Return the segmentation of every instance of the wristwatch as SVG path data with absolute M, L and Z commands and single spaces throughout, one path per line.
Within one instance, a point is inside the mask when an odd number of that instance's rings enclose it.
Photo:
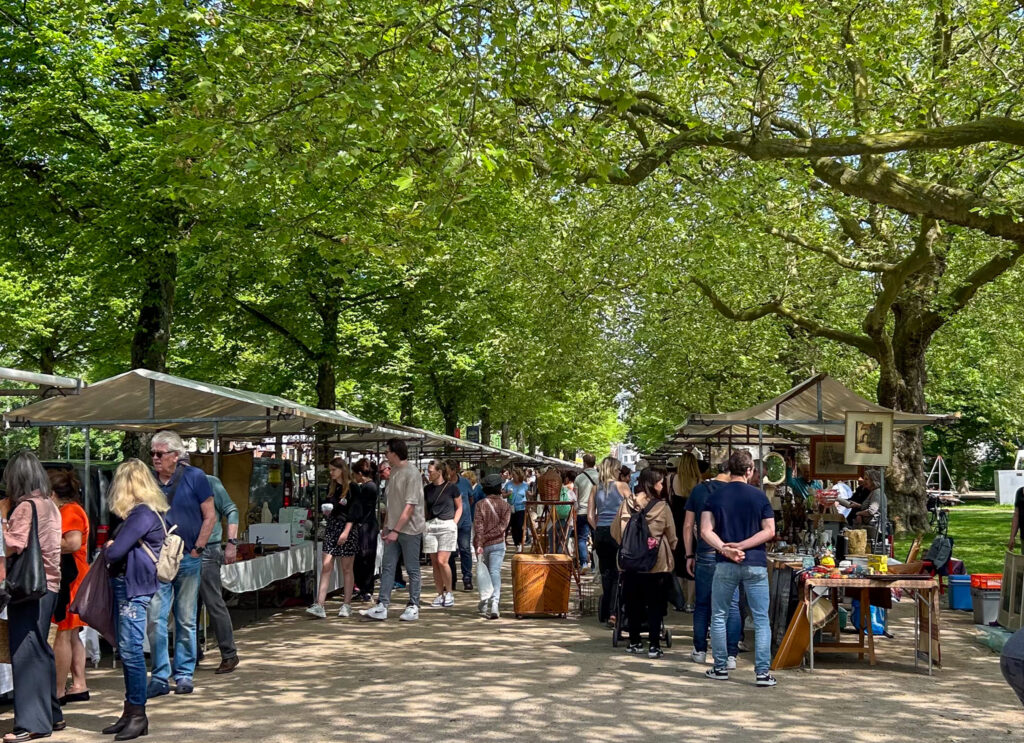
M 205 545 L 203 546 L 195 545 L 194 550 L 197 554 L 201 554 L 205 551 L 206 547 Z
M 229 538 L 227 541 L 228 544 L 234 545 L 238 545 L 240 542 L 240 540 L 235 538 Z

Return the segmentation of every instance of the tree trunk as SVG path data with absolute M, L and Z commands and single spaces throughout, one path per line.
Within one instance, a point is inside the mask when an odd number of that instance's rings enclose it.
M 160 249 L 148 252 L 144 260 L 148 273 L 144 280 L 136 328 L 131 344 L 131 365 L 133 369 L 141 368 L 165 373 L 173 315 L 178 262 L 176 252 Z M 149 462 L 144 450 L 148 445 L 148 437 L 144 434 L 126 433 L 122 445 L 122 453 L 125 458 L 134 457 Z
M 480 408 L 480 442 L 485 445 L 490 446 L 491 444 L 491 421 L 490 408 L 485 405 Z
M 878 387 L 878 400 L 880 404 L 903 412 L 927 413 L 924 393 L 926 381 L 925 355 L 932 335 L 924 331 L 916 320 L 904 320 L 897 316 L 897 324 L 893 337 L 893 364 L 882 363 Z M 921 532 L 927 530 L 926 493 L 926 480 L 923 461 L 923 441 L 921 427 L 894 434 L 894 452 L 893 465 L 885 471 L 889 518 L 895 522 L 898 530 Z
M 400 398 L 400 424 L 408 426 L 414 426 L 414 404 L 415 390 L 411 379 L 407 379 L 401 386 L 399 394 Z
M 447 402 L 440 407 L 444 422 L 444 433 L 449 436 L 454 436 L 458 423 L 458 417 L 456 407 L 452 402 Z
M 56 458 L 57 429 L 53 427 L 40 427 L 39 432 L 39 441 L 38 454 L 39 458 L 44 460 Z M 53 375 L 55 368 L 55 349 L 52 342 L 46 341 L 41 349 L 39 357 L 39 373 Z
M 508 421 L 502 421 L 500 430 L 501 442 L 500 446 L 504 449 L 509 449 L 510 443 L 510 429 Z

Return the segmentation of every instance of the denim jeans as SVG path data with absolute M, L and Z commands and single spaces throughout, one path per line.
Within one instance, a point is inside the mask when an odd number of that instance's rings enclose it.
M 175 624 L 175 642 L 173 676 L 176 681 L 191 680 L 194 674 L 197 658 L 196 618 L 201 574 L 201 559 L 186 554 L 182 560 L 178 574 L 171 583 L 161 583 L 149 606 L 148 613 L 148 630 L 151 650 L 152 670 L 152 680 L 166 684 L 172 674 L 168 642 L 168 619 L 173 609 Z
M 463 585 L 472 586 L 472 521 L 458 524 L 457 545 L 457 550 L 451 553 L 449 561 L 453 584 L 456 578 L 456 555 L 458 555 Z
M 409 603 L 418 607 L 420 602 L 421 584 L 421 568 L 419 558 L 422 541 L 422 534 L 406 534 L 399 532 L 397 540 L 393 542 L 385 540 L 382 561 L 379 600 L 385 607 L 389 606 L 395 575 L 395 570 L 400 554 L 404 560 L 409 579 L 408 583 L 410 595 Z
M 725 669 L 727 664 L 726 631 L 727 617 L 735 599 L 736 588 L 742 586 L 753 617 L 755 636 L 755 672 L 759 674 L 768 673 L 771 660 L 771 633 L 769 619 L 769 590 L 767 568 L 743 565 L 730 562 L 718 562 L 715 570 L 712 589 L 712 609 L 711 635 L 715 669 Z
M 589 566 L 589 557 L 587 547 L 587 539 L 591 533 L 591 529 L 586 515 L 577 515 L 576 520 L 576 529 L 577 545 L 580 567 Z
M 708 635 L 711 618 L 712 587 L 716 564 L 714 552 L 698 552 L 695 561 L 695 606 L 693 615 L 694 649 L 699 652 L 708 652 Z M 742 637 L 742 624 L 739 606 L 739 589 L 737 588 L 731 604 L 726 624 L 727 654 L 734 657 L 738 654 L 738 644 Z
M 125 699 L 128 704 L 145 706 L 147 697 L 147 672 L 144 654 L 144 640 L 147 622 L 147 612 L 153 596 L 141 596 L 129 599 L 127 595 L 126 580 L 122 577 L 111 579 L 117 615 L 117 632 L 118 650 L 122 663 L 125 686 Z
M 505 543 L 485 547 L 478 560 L 477 569 L 477 578 L 480 601 L 491 600 L 496 602 L 500 599 L 501 585 L 501 569 L 506 550 Z

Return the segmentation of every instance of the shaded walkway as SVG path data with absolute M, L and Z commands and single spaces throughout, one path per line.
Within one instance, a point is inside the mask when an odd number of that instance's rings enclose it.
M 453 611 L 423 610 L 419 623 L 399 623 L 396 611 L 386 623 L 333 618 L 338 602 L 329 602 L 330 620 L 310 620 L 301 609 L 292 609 L 237 632 L 242 665 L 228 676 L 213 676 L 219 658 L 214 647 L 196 677 L 196 692 L 190 696 L 166 696 L 151 702 L 151 741 L 469 741 L 686 740 L 698 730 L 703 741 L 823 741 L 1020 741 L 1024 712 L 999 672 L 998 656 L 975 644 L 969 613 L 945 613 L 944 666 L 933 678 L 913 673 L 911 604 L 896 607 L 891 625 L 898 638 L 881 641 L 877 668 L 836 656 L 823 658 L 813 675 L 799 670 L 778 673 L 778 688 L 754 688 L 751 653 L 740 654 L 739 670 L 727 683 L 704 680 L 702 668 L 688 661 L 691 634 L 689 616 L 671 611 L 669 622 L 677 641 L 661 661 L 630 657 L 611 647 L 610 632 L 590 617 L 569 620 L 537 619 L 485 621 L 475 616 L 475 594 L 458 593 Z M 119 713 L 122 695 L 120 672 L 105 668 L 90 672 L 93 702 L 66 707 L 69 731 L 50 740 L 110 741 L 96 732 Z

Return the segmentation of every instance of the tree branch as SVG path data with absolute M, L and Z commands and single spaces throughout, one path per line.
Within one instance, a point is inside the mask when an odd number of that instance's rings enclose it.
M 1009 269 L 1024 256 L 1024 239 L 1015 242 L 1011 249 L 993 257 L 973 271 L 960 285 L 949 294 L 949 302 L 941 308 L 948 314 L 954 313 L 964 308 L 982 287 L 993 281 Z
M 1017 219 L 1013 213 L 992 213 L 992 207 L 1003 207 L 1010 211 L 1008 206 L 980 198 L 970 192 L 925 181 L 898 173 L 884 164 L 858 170 L 849 167 L 840 161 L 825 158 L 813 162 L 813 170 L 819 179 L 845 194 L 890 207 L 907 214 L 926 216 L 978 230 L 987 234 L 1016 242 L 1024 240 L 1024 222 Z
M 294 333 L 260 309 L 241 300 L 236 297 L 230 297 L 239 307 L 270 328 L 277 332 L 293 344 L 305 355 L 310 359 L 315 361 L 317 356 L 309 346 L 305 343 Z
M 807 250 L 827 257 L 839 266 L 851 270 L 877 273 L 891 271 L 896 268 L 896 264 L 880 261 L 857 260 L 844 255 L 833 249 L 826 246 L 811 244 L 799 236 L 773 227 L 767 227 L 768 233 L 794 245 Z
M 667 126 L 683 131 L 654 145 L 639 155 L 634 166 L 612 173 L 608 180 L 617 185 L 637 185 L 661 165 L 669 161 L 678 151 L 702 147 L 720 147 L 741 153 L 753 160 L 769 160 L 835 158 L 888 153 L 903 151 L 952 149 L 990 142 L 1024 146 L 1024 121 L 1001 117 L 989 117 L 970 122 L 948 126 L 836 137 L 757 138 L 735 131 L 717 133 L 705 126 L 693 126 L 644 102 L 636 102 L 626 109 L 634 115 L 653 119 Z M 577 178 L 581 182 L 603 178 L 586 172 Z M 592 101 L 610 106 L 615 104 L 615 100 L 590 97 Z
M 807 317 L 786 306 L 778 299 L 766 302 L 756 307 L 743 310 L 734 310 L 721 299 L 710 286 L 695 277 L 690 280 L 711 303 L 715 310 L 730 320 L 745 322 L 751 322 L 771 314 L 787 319 L 793 324 L 805 330 L 813 336 L 825 338 L 854 347 L 871 357 L 877 358 L 878 350 L 874 341 L 867 336 L 836 329 Z

